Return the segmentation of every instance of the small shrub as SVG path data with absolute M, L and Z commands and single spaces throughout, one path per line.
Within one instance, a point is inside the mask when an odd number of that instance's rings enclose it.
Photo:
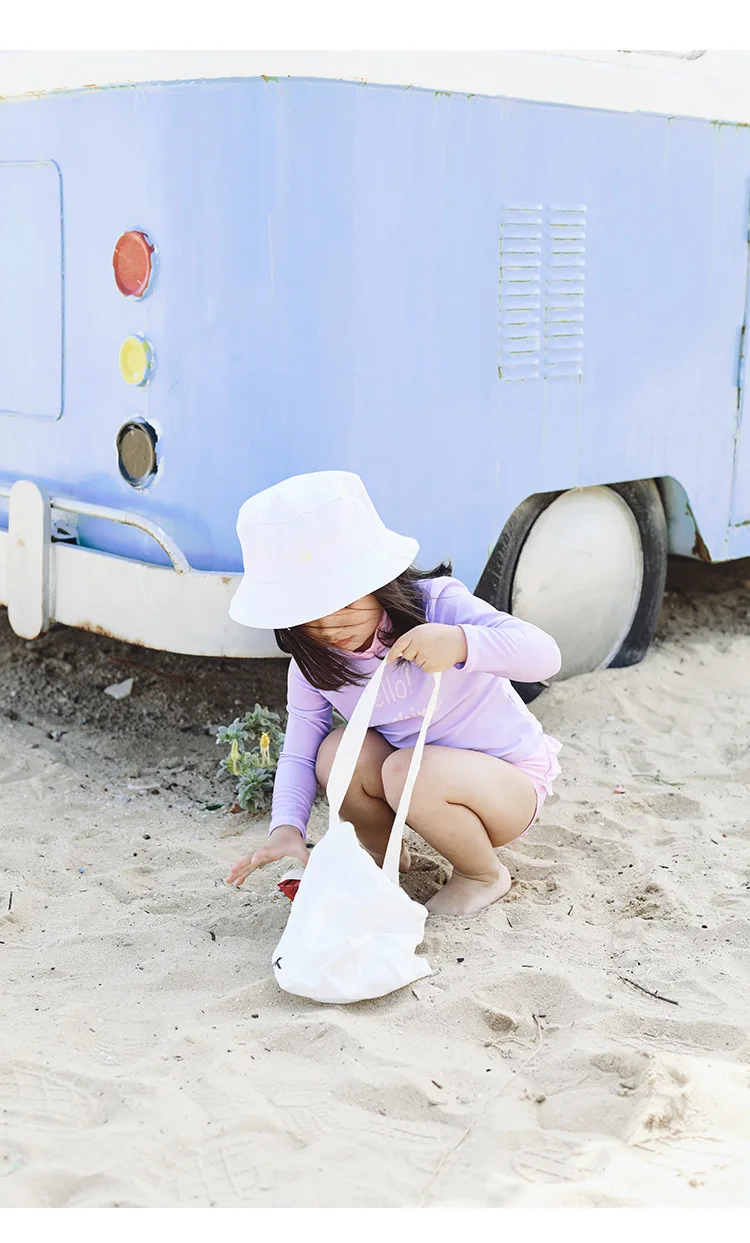
M 231 725 L 221 728 L 216 735 L 217 745 L 229 747 L 229 753 L 221 762 L 219 773 L 227 773 L 237 781 L 236 800 L 244 810 L 256 813 L 266 809 L 273 789 L 274 777 L 284 740 L 280 715 L 256 704 L 253 710 L 234 720 Z

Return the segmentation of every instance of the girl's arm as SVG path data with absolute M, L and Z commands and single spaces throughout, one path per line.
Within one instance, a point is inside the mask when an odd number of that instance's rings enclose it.
M 307 683 L 293 659 L 289 667 L 287 691 L 288 718 L 283 749 L 278 764 L 274 784 L 271 826 L 271 831 L 280 826 L 295 826 L 305 839 L 308 820 L 317 788 L 315 765 L 320 745 L 332 728 L 332 707 L 322 694 Z
M 495 609 L 492 605 L 477 598 L 458 579 L 446 578 L 435 581 L 435 595 L 427 604 L 428 620 L 443 624 L 460 626 L 466 638 L 467 660 L 454 667 L 471 672 L 483 672 L 523 682 L 531 682 L 550 678 L 560 671 L 562 655 L 554 639 L 538 627 Z

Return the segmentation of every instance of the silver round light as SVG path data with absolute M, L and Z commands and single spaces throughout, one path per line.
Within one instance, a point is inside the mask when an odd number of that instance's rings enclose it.
M 142 420 L 134 420 L 125 424 L 120 430 L 117 437 L 118 464 L 121 475 L 132 487 L 144 487 L 156 473 L 158 464 L 156 451 L 157 433 L 151 425 Z

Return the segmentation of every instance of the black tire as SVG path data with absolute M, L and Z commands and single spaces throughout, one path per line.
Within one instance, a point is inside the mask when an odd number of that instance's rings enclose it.
M 667 568 L 668 539 L 666 518 L 658 487 L 653 479 L 607 485 L 620 495 L 628 505 L 636 521 L 640 533 L 644 564 L 641 596 L 631 628 L 608 667 L 623 667 L 635 664 L 642 660 L 653 638 L 663 598 Z M 514 577 L 520 554 L 534 524 L 540 516 L 562 492 L 551 492 L 532 495 L 524 501 L 509 518 L 473 593 L 503 612 L 510 612 Z M 543 683 L 514 683 L 514 687 L 526 704 L 532 702 L 545 688 Z
M 617 653 L 609 664 L 610 668 L 628 667 L 638 663 L 643 659 L 654 637 L 663 600 L 668 564 L 668 534 L 666 516 L 658 486 L 653 479 L 610 485 L 628 504 L 636 520 L 639 529 L 643 554 L 643 581 L 640 600 L 631 628 Z

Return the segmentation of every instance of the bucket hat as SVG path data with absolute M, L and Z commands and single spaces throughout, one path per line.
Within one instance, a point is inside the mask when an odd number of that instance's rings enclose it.
M 229 607 L 230 618 L 244 625 L 262 629 L 286 629 L 328 616 L 395 579 L 412 564 L 419 549 L 417 540 L 394 533 L 383 524 L 360 477 L 352 472 L 326 471 L 293 476 L 247 499 L 240 509 L 236 527 L 242 550 L 244 574 Z

